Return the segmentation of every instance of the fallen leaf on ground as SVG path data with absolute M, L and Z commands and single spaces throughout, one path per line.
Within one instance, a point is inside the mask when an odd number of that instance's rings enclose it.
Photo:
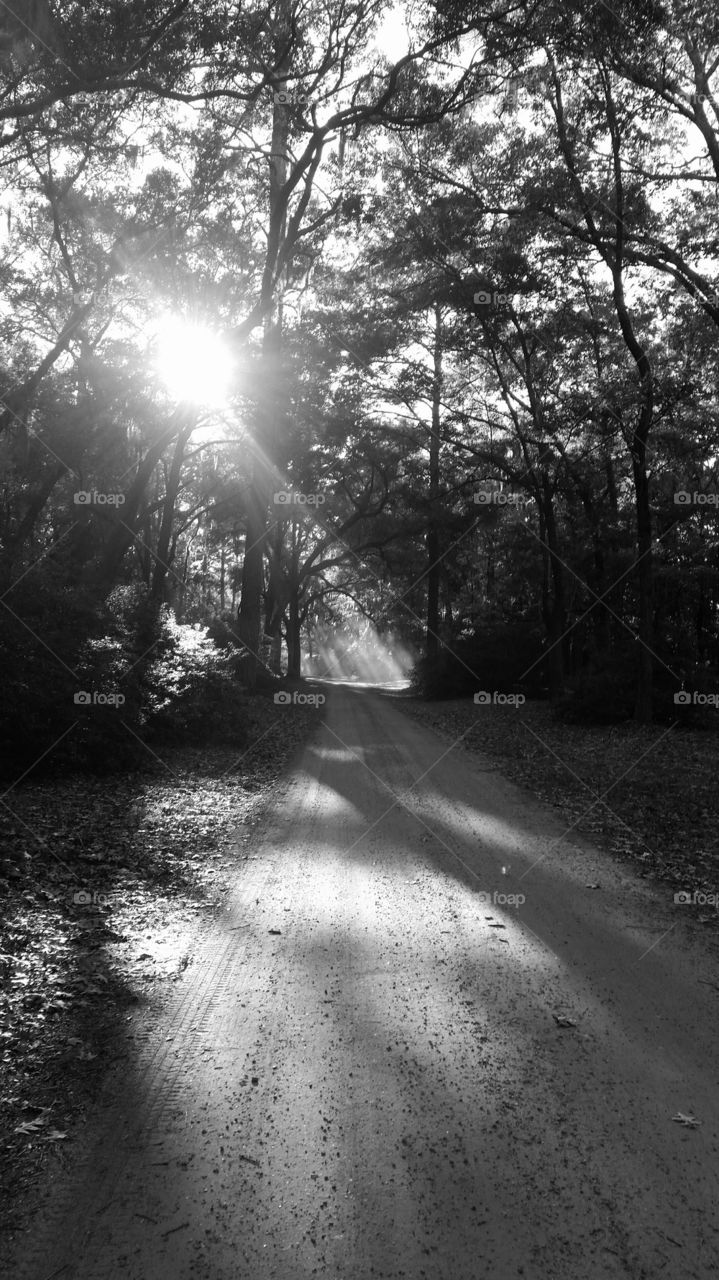
M 15 1127 L 14 1134 L 31 1135 L 38 1133 L 42 1127 L 49 1123 L 49 1117 L 42 1115 L 33 1120 L 25 1122 Z

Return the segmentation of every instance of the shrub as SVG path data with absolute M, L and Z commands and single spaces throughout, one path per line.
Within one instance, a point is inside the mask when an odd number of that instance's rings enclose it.
M 178 625 L 170 611 L 152 601 L 144 586 L 118 587 L 101 607 L 78 588 L 61 585 L 49 571 L 21 581 L 7 598 L 11 608 L 0 615 L 0 638 L 3 655 L 3 735 L 0 744 L 0 772 L 14 778 L 35 768 L 46 772 L 82 769 L 98 772 L 145 766 L 150 760 L 145 741 L 192 742 L 219 738 L 241 744 L 245 741 L 246 700 L 231 670 L 230 654 L 215 647 L 204 629 Z
M 544 692 L 542 639 L 539 632 L 522 619 L 511 622 L 503 619 L 490 619 L 478 625 L 473 635 L 460 638 L 442 650 L 438 663 L 429 663 L 426 658 L 420 659 L 413 668 L 411 679 L 413 689 L 422 696 L 432 699 L 468 696 L 481 689 L 506 693 L 522 691 L 527 696 L 542 696 Z M 521 677 L 531 668 L 524 682 Z
M 241 648 L 238 633 L 238 623 L 235 615 L 226 611 L 212 619 L 207 626 L 207 633 L 217 648 L 235 650 Z
M 247 699 L 232 672 L 232 655 L 217 648 L 204 628 L 197 625 L 179 625 L 170 613 L 164 623 L 165 641 L 163 654 L 152 662 L 145 674 L 147 701 L 147 724 L 151 735 L 164 739 L 171 738 L 176 741 L 206 741 L 211 738 L 243 743 L 246 738 Z
M 624 664 L 614 663 L 606 668 L 586 673 L 568 683 L 566 692 L 554 705 L 555 715 L 565 723 L 608 724 L 623 722 L 633 718 L 636 695 L 636 674 Z
M 637 689 L 636 652 L 627 651 L 611 655 L 603 666 L 591 669 L 569 682 L 566 695 L 555 704 L 557 717 L 568 723 L 604 725 L 625 722 L 634 716 Z M 658 661 L 655 668 L 653 691 L 653 720 L 659 724 L 676 724 L 680 728 L 719 729 L 719 711 L 711 704 L 694 704 L 679 707 L 673 700 L 679 686 L 675 675 Z M 719 688 L 719 674 L 707 667 L 690 673 L 683 673 L 686 688 L 691 692 L 714 694 Z
M 0 617 L 3 669 L 3 733 L 0 745 L 0 767 L 4 775 L 17 777 L 40 762 L 45 770 L 67 767 L 79 750 L 73 727 L 78 718 L 74 696 L 83 690 L 82 675 L 78 670 L 78 642 L 94 625 L 95 618 L 90 601 L 79 591 L 62 585 L 51 574 L 38 572 L 7 588 L 7 602 L 12 612 L 4 609 Z

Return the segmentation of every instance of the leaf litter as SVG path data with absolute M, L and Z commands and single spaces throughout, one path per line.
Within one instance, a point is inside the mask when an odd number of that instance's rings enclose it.
M 71 1139 L 110 1062 L 119 1055 L 133 1006 L 160 1004 L 191 963 L 198 937 L 246 860 L 248 846 L 291 755 L 318 725 L 316 713 L 302 706 L 278 709 L 268 698 L 255 698 L 248 742 L 241 751 L 223 746 L 163 750 L 161 764 L 148 755 L 148 771 L 97 777 L 75 776 L 26 782 L 6 793 L 8 806 L 0 811 L 0 1080 L 0 1230 L 13 1236 L 28 1219 L 30 1193 L 58 1144 Z
M 555 718 L 549 704 L 536 699 L 517 709 L 500 706 L 483 706 L 479 717 L 475 706 L 463 699 L 424 703 L 417 698 L 396 698 L 394 706 L 453 741 L 460 741 L 461 749 L 487 757 L 510 779 L 531 791 L 540 801 L 559 810 L 564 819 L 616 857 L 633 861 L 639 874 L 665 883 L 676 889 L 715 895 L 719 892 L 719 792 L 715 784 L 719 768 L 719 733 L 700 730 L 667 731 L 661 726 L 644 726 L 633 722 L 604 726 L 567 724 Z M 719 903 L 708 912 L 685 904 L 676 908 L 684 914 L 692 913 L 699 924 L 719 926 Z M 598 890 L 601 886 L 591 882 L 586 888 Z M 606 793 L 606 803 L 594 801 Z

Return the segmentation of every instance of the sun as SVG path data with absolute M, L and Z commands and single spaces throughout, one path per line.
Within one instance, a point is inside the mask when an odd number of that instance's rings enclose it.
M 168 395 L 177 402 L 208 408 L 217 408 L 225 405 L 231 393 L 236 364 L 223 336 L 206 326 L 173 316 L 165 316 L 157 324 L 155 330 L 155 349 L 154 368 Z

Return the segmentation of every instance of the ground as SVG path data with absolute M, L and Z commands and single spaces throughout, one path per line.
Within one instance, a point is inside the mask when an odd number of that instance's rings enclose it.
M 248 756 L 241 774 L 212 755 L 175 762 L 169 779 L 134 782 L 135 798 L 102 782 L 74 802 L 117 806 L 109 832 L 94 822 L 72 852 L 85 868 L 87 893 L 107 893 L 108 902 L 71 904 L 61 940 L 50 936 L 42 982 L 20 903 L 25 891 L 38 938 L 58 916 L 59 881 L 46 884 L 49 901 L 39 907 L 35 889 L 13 890 L 15 947 L 4 946 L 11 996 L 27 978 L 5 1140 L 6 1161 L 25 1178 L 26 1212 L 11 1197 L 10 1273 L 20 1280 L 190 1277 L 428 1277 L 432 1280 L 701 1277 L 716 1271 L 716 912 L 674 904 L 672 883 L 635 874 L 630 851 L 609 853 L 504 777 L 514 741 L 514 766 L 528 769 L 516 724 L 486 708 L 423 708 L 365 690 L 330 689 L 325 724 L 312 734 L 312 710 L 285 720 L 254 794 Z M 35 827 L 47 817 L 38 787 L 13 797 L 14 812 Z M 579 764 L 581 730 L 556 742 L 541 709 L 532 729 Z M 488 756 L 452 745 L 468 714 Z M 24 1037 L 34 1037 L 44 1054 L 34 1074 Z M 612 749 L 605 745 L 602 778 L 614 778 Z M 655 771 L 664 767 L 654 731 Z M 53 816 L 63 832 L 59 790 Z M 545 791 L 537 756 L 535 786 Z

